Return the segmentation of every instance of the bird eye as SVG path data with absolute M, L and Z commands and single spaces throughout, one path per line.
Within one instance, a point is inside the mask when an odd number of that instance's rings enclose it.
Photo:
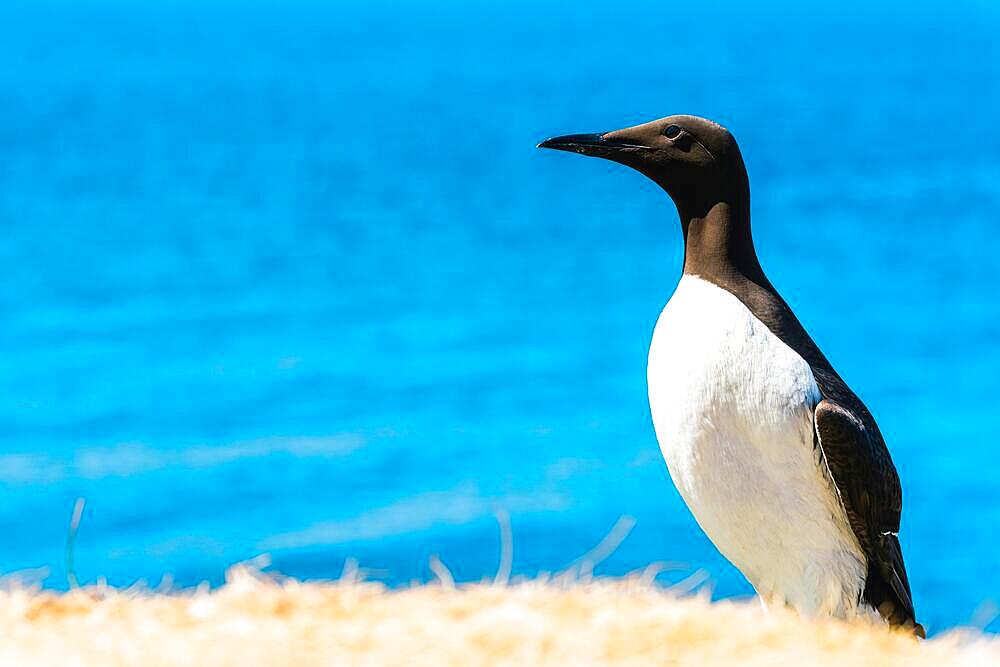
M 681 134 L 681 129 L 678 125 L 671 124 L 665 129 L 663 134 L 669 139 L 674 139 Z

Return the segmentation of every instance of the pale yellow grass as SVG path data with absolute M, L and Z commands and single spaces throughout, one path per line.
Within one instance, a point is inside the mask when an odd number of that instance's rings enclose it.
M 506 586 L 483 584 L 456 587 L 434 584 L 394 590 L 362 582 L 305 583 L 265 578 L 245 568 L 235 568 L 224 588 L 169 594 L 90 588 L 59 594 L 14 588 L 0 594 L 0 666 L 72 665 L 110 667 L 120 665 L 278 666 L 349 665 L 590 665 L 776 665 L 887 666 L 1000 665 L 1000 644 L 995 637 L 954 631 L 924 643 L 868 624 L 804 620 L 786 612 L 764 615 L 755 603 L 710 603 L 703 597 L 681 597 L 635 578 L 588 582 L 532 581 Z

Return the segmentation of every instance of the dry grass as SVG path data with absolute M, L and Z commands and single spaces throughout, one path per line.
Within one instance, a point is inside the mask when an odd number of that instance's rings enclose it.
M 1000 640 L 972 632 L 952 632 L 923 643 L 869 624 L 803 620 L 787 612 L 764 615 L 755 603 L 710 603 L 703 597 L 679 597 L 635 578 L 569 584 L 559 581 L 532 581 L 509 586 L 482 584 L 456 587 L 434 584 L 392 591 L 376 584 L 353 581 L 310 583 L 266 578 L 246 568 L 234 568 L 223 588 L 168 595 L 101 588 L 79 589 L 63 594 L 14 588 L 0 594 L 0 665 L 31 667 L 39 665 L 247 666 L 256 665 L 668 665 L 786 665 L 887 666 L 1000 665 Z

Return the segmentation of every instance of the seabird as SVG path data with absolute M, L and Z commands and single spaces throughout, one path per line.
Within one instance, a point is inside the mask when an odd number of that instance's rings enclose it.
M 678 115 L 607 133 L 566 135 L 545 140 L 537 146 L 604 158 L 632 167 L 658 184 L 672 199 L 680 216 L 685 248 L 682 277 L 655 325 L 648 358 L 648 393 L 655 432 L 672 479 L 698 523 L 721 553 L 745 575 L 765 605 L 786 604 L 806 615 L 847 617 L 878 614 L 892 625 L 908 627 L 922 637 L 925 632 L 916 620 L 899 541 L 901 490 L 899 478 L 874 417 L 833 368 L 762 271 L 751 236 L 749 180 L 737 142 L 725 128 L 701 117 Z

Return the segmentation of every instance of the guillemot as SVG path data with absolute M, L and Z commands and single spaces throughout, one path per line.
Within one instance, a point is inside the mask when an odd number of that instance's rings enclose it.
M 805 614 L 845 617 L 875 612 L 892 625 L 908 627 L 922 637 L 925 631 L 916 621 L 899 539 L 902 487 L 875 418 L 832 367 L 765 275 L 758 260 L 751 235 L 749 180 L 737 142 L 723 126 L 699 117 L 678 115 L 607 133 L 567 135 L 548 139 L 537 146 L 604 158 L 629 166 L 653 180 L 672 198 L 681 219 L 685 250 L 682 277 L 655 325 L 647 366 L 648 393 L 655 433 L 675 486 L 712 543 L 751 581 L 765 605 L 786 604 Z

